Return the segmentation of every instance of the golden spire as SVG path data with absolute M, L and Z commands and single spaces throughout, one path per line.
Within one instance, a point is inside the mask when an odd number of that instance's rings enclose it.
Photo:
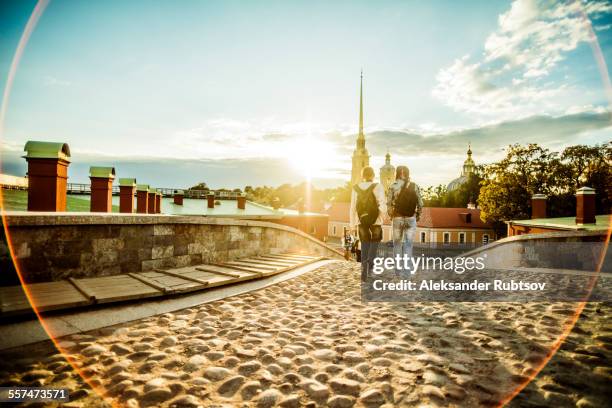
M 363 127 L 363 70 L 361 70 L 360 94 L 360 105 L 359 126 L 359 133 L 358 137 L 359 139 L 363 139 L 364 138 Z

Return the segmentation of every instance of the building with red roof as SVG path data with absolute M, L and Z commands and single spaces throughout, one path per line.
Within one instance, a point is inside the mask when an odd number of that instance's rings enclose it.
M 495 239 L 495 231 L 491 225 L 481 220 L 480 215 L 480 209 L 471 207 L 467 208 L 424 207 L 417 225 L 417 231 L 415 242 L 427 244 L 433 243 L 438 244 L 485 244 Z M 337 202 L 332 204 L 323 212 L 329 216 L 328 237 L 341 238 L 344 233 L 344 228 L 349 228 L 349 217 L 350 203 Z M 387 218 L 383 227 L 383 241 L 388 241 L 392 239 L 392 230 L 391 221 Z

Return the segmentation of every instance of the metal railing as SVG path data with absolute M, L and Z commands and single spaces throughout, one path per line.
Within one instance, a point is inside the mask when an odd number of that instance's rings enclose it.
M 186 190 L 175 188 L 157 188 L 158 191 L 161 192 L 164 197 L 171 197 L 179 190 L 183 191 L 185 198 L 204 199 L 211 193 L 213 193 L 216 199 L 235 200 L 243 193 L 231 191 L 209 190 Z M 76 194 L 91 195 L 91 185 L 86 183 L 67 183 L 67 190 L 68 194 Z M 112 195 L 119 195 L 119 186 L 112 186 Z

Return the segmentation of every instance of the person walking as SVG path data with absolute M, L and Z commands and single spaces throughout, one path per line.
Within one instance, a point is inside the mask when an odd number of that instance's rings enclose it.
M 408 167 L 404 166 L 398 166 L 396 170 L 396 180 L 390 185 L 387 200 L 387 207 L 392 221 L 394 258 L 397 259 L 398 254 L 402 259 L 405 255 L 412 258 L 413 243 L 416 233 L 417 222 L 420 216 L 423 204 L 419 188 L 416 184 L 410 180 Z M 396 275 L 406 278 L 410 276 L 410 270 L 396 270 Z
M 373 263 L 377 253 L 379 243 L 382 239 L 382 233 L 383 215 L 386 210 L 385 195 L 383 185 L 374 182 L 375 174 L 372 167 L 367 166 L 363 168 L 361 173 L 363 181 L 354 185 L 351 194 L 350 217 L 350 227 L 353 232 L 357 229 L 361 248 L 361 278 L 364 282 L 369 275 L 373 267 Z

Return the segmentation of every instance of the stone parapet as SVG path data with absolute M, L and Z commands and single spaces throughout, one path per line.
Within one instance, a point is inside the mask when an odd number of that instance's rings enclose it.
M 29 282 L 39 282 L 84 277 L 105 276 L 164 268 L 170 268 L 224 261 L 267 253 L 300 252 L 333 258 L 342 258 L 341 253 L 303 232 L 287 226 L 269 222 L 210 217 L 105 213 L 101 214 L 81 213 L 44 213 L 6 212 L 5 216 L 15 257 L 24 278 Z

